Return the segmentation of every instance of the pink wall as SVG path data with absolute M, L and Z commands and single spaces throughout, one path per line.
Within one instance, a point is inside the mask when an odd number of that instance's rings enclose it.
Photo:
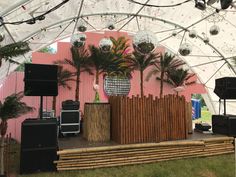
M 65 58 L 71 58 L 70 47 L 71 47 L 70 43 L 60 42 L 58 44 L 57 54 L 52 54 L 42 53 L 36 52 L 32 54 L 33 63 L 39 63 L 50 64 L 54 62 L 52 61 L 62 60 Z M 23 91 L 24 87 L 23 77 L 24 79 L 24 73 L 20 72 L 14 72 L 9 75 L 9 77 L 4 80 L 0 89 L 0 100 L 2 100 L 7 96 L 11 94 L 16 92 Z M 29 118 L 33 118 L 37 117 L 38 113 L 39 103 L 39 97 L 34 97 L 28 96 L 23 99 L 28 104 L 38 109 L 34 112 L 9 121 L 9 127 L 8 132 L 12 132 L 12 137 L 19 141 L 20 141 L 21 131 L 21 124 L 24 119 Z M 93 86 L 94 76 L 90 75 L 87 73 L 81 73 L 80 92 L 80 97 L 81 109 L 83 112 L 84 103 L 93 101 L 95 93 L 93 90 Z M 66 89 L 59 87 L 59 93 L 57 97 L 57 111 L 56 115 L 59 116 L 61 107 L 61 102 L 68 99 L 74 99 L 75 87 L 75 83 L 70 81 L 71 90 Z M 91 33 L 87 33 L 87 44 L 93 44 L 97 45 L 99 40 L 104 37 L 112 36 L 117 37 L 123 35 L 127 36 L 127 33 L 111 32 L 106 32 L 103 34 Z M 144 80 L 144 89 L 145 95 L 151 94 L 155 96 L 159 96 L 159 83 L 154 76 L 148 81 Z M 181 94 L 185 96 L 188 101 L 191 99 L 191 93 L 206 93 L 204 86 L 201 84 L 195 84 L 186 88 Z M 139 73 L 135 71 L 132 75 L 131 86 L 131 90 L 128 96 L 137 95 L 140 93 L 140 88 Z M 100 93 L 100 98 L 103 102 L 107 102 L 107 97 L 104 92 L 103 87 L 103 76 L 101 75 L 99 79 L 100 86 L 99 95 Z M 52 98 L 50 97 L 44 97 L 44 109 L 51 110 Z M 164 94 L 174 94 L 173 88 L 166 84 L 164 84 Z M 158 48 L 159 51 L 162 52 L 166 49 L 163 48 Z M 144 77 L 145 78 L 148 71 L 144 71 Z M 67 66 L 69 70 L 70 67 Z

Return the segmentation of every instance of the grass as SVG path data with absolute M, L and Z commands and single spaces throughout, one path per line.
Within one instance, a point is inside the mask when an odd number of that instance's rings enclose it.
M 24 177 L 234 177 L 234 169 L 235 163 L 234 158 L 234 154 L 216 156 L 201 158 L 194 158 L 178 160 L 168 161 L 149 164 L 134 165 L 119 167 L 105 168 L 89 170 L 65 171 L 59 172 L 55 172 L 45 173 L 47 172 L 29 174 L 25 175 L 19 175 L 19 151 L 20 147 L 19 144 L 15 144 L 12 149 L 11 158 L 11 171 L 15 176 Z
M 208 111 L 206 107 L 203 107 L 201 110 L 201 118 L 197 119 L 193 121 L 194 123 L 199 122 L 206 122 L 211 124 L 211 118 L 212 114 Z
M 194 158 L 178 160 L 169 161 L 156 163 L 139 165 L 132 165 L 128 166 L 107 168 L 88 170 L 66 171 L 59 172 L 41 173 L 36 173 L 24 175 L 19 175 L 19 177 L 234 177 L 235 173 L 235 165 L 234 154 L 227 155 L 223 155 L 210 157 L 200 158 Z M 14 162 L 11 167 L 11 171 L 18 176 L 19 172 L 19 145 L 18 145 L 12 149 L 16 152 L 11 154 L 12 163 Z M 202 110 L 202 115 L 201 119 L 194 120 L 196 121 L 211 122 L 211 113 L 204 108 Z
M 101 169 L 73 171 L 69 171 L 48 173 L 36 173 L 29 175 L 22 175 L 18 177 L 234 177 L 234 155 L 232 154 L 230 155 L 225 155 L 203 158 L 194 158 L 182 160 L 178 160 L 162 162 L 150 164 L 136 165 L 120 167 L 105 168 Z

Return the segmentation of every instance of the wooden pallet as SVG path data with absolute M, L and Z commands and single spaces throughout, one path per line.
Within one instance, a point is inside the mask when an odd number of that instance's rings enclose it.
M 57 152 L 59 156 L 59 160 L 54 162 L 57 164 L 57 171 L 68 170 L 74 170 L 89 169 L 107 167 L 120 166 L 138 164 L 158 162 L 162 161 L 187 158 L 211 156 L 216 155 L 232 153 L 234 152 L 234 139 L 230 137 L 222 137 L 218 138 L 212 138 L 204 140 L 186 141 L 178 141 L 155 143 L 135 144 L 123 145 L 96 147 L 62 150 Z

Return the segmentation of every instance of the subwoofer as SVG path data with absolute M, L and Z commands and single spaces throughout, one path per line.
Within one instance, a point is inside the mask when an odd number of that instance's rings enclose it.
M 53 161 L 57 160 L 58 141 L 57 140 L 57 130 L 58 126 L 57 123 L 57 119 L 51 118 L 53 119 L 27 119 L 22 123 L 21 138 L 21 145 L 20 168 L 20 173 L 23 174 L 41 171 L 55 171 L 56 167 Z
M 212 129 L 213 133 L 226 135 L 236 137 L 236 115 L 212 115 Z
M 57 74 L 58 70 L 57 65 L 53 65 L 35 64 L 25 64 L 25 76 L 24 81 L 25 83 L 24 88 L 24 92 L 26 96 L 57 96 L 58 94 L 58 87 Z
M 214 91 L 218 97 L 219 96 L 222 99 L 236 99 L 236 77 L 223 77 L 225 78 L 220 78 L 215 80 L 215 87 Z

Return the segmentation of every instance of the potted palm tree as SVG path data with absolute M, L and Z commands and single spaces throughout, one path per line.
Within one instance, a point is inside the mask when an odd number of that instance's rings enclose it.
M 84 46 L 78 47 L 72 46 L 70 50 L 71 50 L 72 58 L 73 59 L 65 59 L 62 61 L 58 61 L 55 63 L 62 64 L 66 64 L 72 66 L 74 70 L 73 73 L 76 77 L 75 82 L 76 80 L 75 97 L 75 101 L 79 101 L 79 92 L 80 76 L 81 72 L 87 72 L 90 74 L 92 74 L 90 67 L 91 65 L 90 61 L 88 60 L 89 58 L 89 54 L 87 50 Z
M 6 96 L 4 103 L 0 102 L 0 117 L 1 121 L 0 125 L 1 141 L 1 150 L 0 171 L 0 175 L 4 176 L 4 140 L 7 130 L 8 124 L 8 120 L 14 118 L 16 118 L 22 115 L 34 110 L 34 108 L 27 106 L 28 105 L 20 100 L 24 97 L 23 92 L 18 92 L 20 93 L 13 94 L 7 97 Z
M 162 98 L 163 94 L 163 84 L 165 80 L 167 80 L 169 71 L 173 69 L 177 68 L 185 64 L 185 62 L 179 59 L 175 58 L 175 55 L 170 54 L 168 53 L 164 53 L 164 56 L 162 53 L 154 69 L 148 74 L 147 79 L 149 79 L 151 75 L 155 74 L 160 73 L 160 76 L 157 76 L 156 79 L 159 80 L 160 80 L 160 96 L 158 97 Z
M 168 71 L 168 83 L 169 83 L 174 86 L 174 92 L 175 90 L 178 96 L 179 92 L 184 91 L 185 87 L 185 86 L 190 85 L 196 83 L 196 81 L 190 81 L 188 80 L 194 76 L 196 75 L 193 73 L 189 73 L 189 71 L 188 69 L 178 68 L 176 69 L 172 69 Z
M 142 98 L 144 96 L 143 85 L 143 77 L 144 69 L 145 71 L 148 67 L 153 66 L 157 64 L 157 60 L 159 57 L 158 53 L 152 52 L 145 54 L 141 53 L 137 51 L 134 51 L 133 53 L 133 57 L 129 58 L 128 60 L 128 64 L 132 71 L 133 70 L 138 70 L 140 73 L 140 93 Z

